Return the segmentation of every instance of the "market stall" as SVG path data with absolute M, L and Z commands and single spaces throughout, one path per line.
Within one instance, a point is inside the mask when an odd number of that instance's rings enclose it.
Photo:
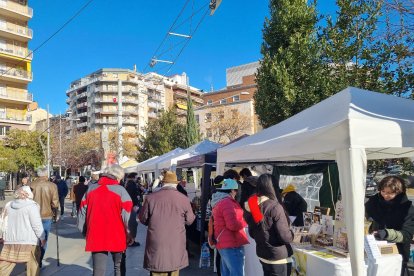
M 182 151 L 177 153 L 157 162 L 157 165 L 159 169 L 165 169 L 173 171 L 177 170 L 176 169 L 177 161 L 189 158 L 195 156 L 210 152 L 215 150 L 221 146 L 221 144 L 213 142 L 207 139 L 204 140 Z
M 278 124 L 249 137 L 218 150 L 217 164 L 219 174 L 224 171 L 225 164 L 230 162 L 251 163 L 278 161 L 325 160 L 337 161 L 341 190 L 344 202 L 350 257 L 352 268 L 352 276 L 366 275 L 366 269 L 364 259 L 364 190 L 366 175 L 367 159 L 380 159 L 410 157 L 414 156 L 414 101 L 350 87 Z
M 158 164 L 165 159 L 167 159 L 171 156 L 175 155 L 183 151 L 183 149 L 179 148 L 177 148 L 160 156 L 156 157 L 154 157 L 143 162 L 138 164 L 136 169 L 139 175 L 140 174 L 150 174 L 155 173 L 154 177 L 157 178 L 159 175 L 159 169 Z

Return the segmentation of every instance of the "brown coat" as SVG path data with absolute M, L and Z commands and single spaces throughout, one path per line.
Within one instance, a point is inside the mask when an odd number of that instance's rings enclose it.
M 47 177 L 40 177 L 30 184 L 31 189 L 32 187 L 34 198 L 32 199 L 40 205 L 40 211 L 42 219 L 51 219 L 53 216 L 53 208 L 58 208 L 59 204 L 57 185 L 47 180 Z
M 195 218 L 188 198 L 179 192 L 173 187 L 167 186 L 147 196 L 141 209 L 138 216 L 141 223 L 148 226 L 144 262 L 144 268 L 150 271 L 165 272 L 179 270 L 189 265 L 188 256 L 186 249 L 186 234 L 185 225 L 191 225 Z

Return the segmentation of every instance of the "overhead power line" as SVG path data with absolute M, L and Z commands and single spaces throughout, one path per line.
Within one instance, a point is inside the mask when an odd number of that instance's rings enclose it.
M 30 56 L 36 52 L 46 44 L 55 36 L 61 31 L 78 16 L 95 0 L 89 0 L 72 16 L 59 28 L 51 35 L 38 46 L 30 53 L 26 55 L 23 59 L 22 59 L 16 64 L 18 65 L 28 59 L 29 55 Z M 11 70 L 15 68 L 9 68 L 9 69 L 2 73 L 0 76 L 2 76 L 6 74 Z
M 163 39 L 152 56 L 150 61 L 144 68 L 143 72 L 146 73 L 149 67 L 154 68 L 152 71 L 162 75 L 168 74 L 184 50 L 186 48 L 208 13 L 210 10 L 210 15 L 213 15 L 215 11 L 221 3 L 221 0 L 211 0 L 207 3 L 196 6 L 196 2 L 201 2 L 193 0 L 187 0 L 165 35 Z M 166 69 L 164 72 L 160 72 L 162 69 Z M 189 4 L 190 1 L 192 2 L 191 8 Z

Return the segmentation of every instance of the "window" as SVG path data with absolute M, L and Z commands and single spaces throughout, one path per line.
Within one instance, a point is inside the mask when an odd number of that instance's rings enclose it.
M 205 116 L 205 122 L 211 122 L 212 118 L 211 113 L 206 113 Z
M 238 110 L 236 109 L 232 109 L 231 111 L 232 115 L 232 119 L 236 119 L 238 116 Z
M 0 125 L 0 136 L 6 136 L 10 129 L 10 126 L 6 126 Z
M 220 104 L 226 104 L 227 103 L 227 99 L 221 99 L 220 102 Z
M 224 119 L 224 111 L 219 111 L 218 114 L 218 118 L 220 119 Z
M 199 123 L 199 115 L 195 115 L 195 119 L 197 123 L 198 125 Z
M 240 100 L 240 95 L 237 95 L 233 96 L 233 102 L 241 101 Z
M 212 100 L 208 100 L 207 103 L 207 105 L 212 105 Z
M 206 128 L 206 134 L 208 138 L 211 138 L 212 136 L 212 131 L 209 127 L 207 130 Z

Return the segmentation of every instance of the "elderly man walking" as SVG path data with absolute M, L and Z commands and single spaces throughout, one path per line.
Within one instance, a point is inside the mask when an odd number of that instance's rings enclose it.
M 46 167 L 42 167 L 37 170 L 37 174 L 38 178 L 34 181 L 30 185 L 33 191 L 33 199 L 40 207 L 40 212 L 43 226 L 45 233 L 45 237 L 46 243 L 41 249 L 41 255 L 39 265 L 42 266 L 42 260 L 44 256 L 47 246 L 47 242 L 49 234 L 51 227 L 52 219 L 56 212 L 59 205 L 59 202 L 57 186 L 52 182 L 48 181 L 48 171 Z
M 186 236 L 185 225 L 191 225 L 195 218 L 195 216 L 192 210 L 189 199 L 177 190 L 177 175 L 173 172 L 167 171 L 164 176 L 163 181 L 164 185 L 161 189 L 147 196 L 141 209 L 138 216 L 141 223 L 148 226 L 144 262 L 144 268 L 150 271 L 150 276 L 179 276 L 179 270 L 188 266 L 188 255 L 186 249 Z
M 125 265 L 123 256 L 127 247 L 127 243 L 132 243 L 132 239 L 129 233 L 128 223 L 132 206 L 132 201 L 125 188 L 118 184 L 124 176 L 124 170 L 118 165 L 114 164 L 106 168 L 98 183 L 90 185 L 81 202 L 78 217 L 78 227 L 86 236 L 86 244 L 85 251 L 92 252 L 93 272 L 93 276 L 102 276 L 106 275 L 107 262 L 108 254 L 111 253 L 114 265 L 114 276 L 125 276 Z

